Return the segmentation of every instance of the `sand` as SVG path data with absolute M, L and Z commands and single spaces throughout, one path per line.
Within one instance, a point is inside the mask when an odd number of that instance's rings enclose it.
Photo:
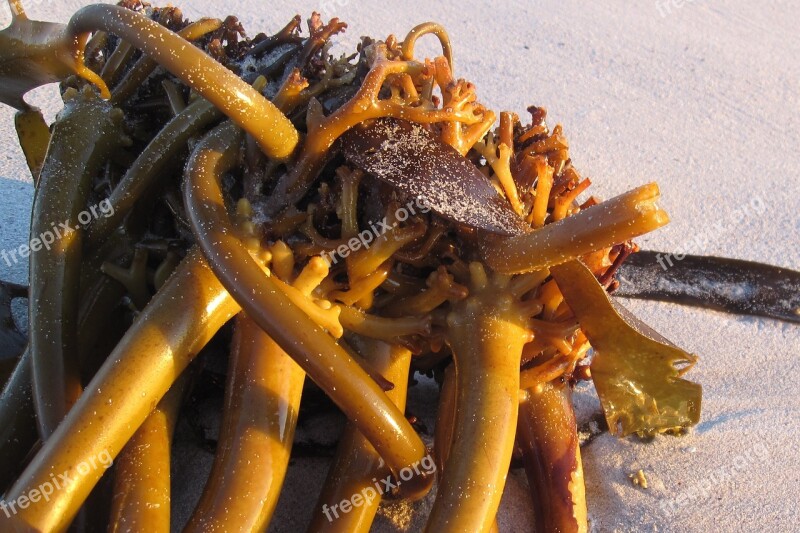
M 205 0 L 182 3 L 187 16 L 237 14 L 250 32 L 276 30 L 294 14 L 322 10 L 325 17 L 338 16 L 350 24 L 342 42 L 351 48 L 362 33 L 381 38 L 392 32 L 402 35 L 420 21 L 436 20 L 448 27 L 454 44 L 456 74 L 477 83 L 479 99 L 493 109 L 524 113 L 528 104 L 543 105 L 549 110 L 549 121 L 562 123 L 577 167 L 593 179 L 592 192 L 608 198 L 648 181 L 658 181 L 672 224 L 639 240 L 643 247 L 749 259 L 800 269 L 800 113 L 800 39 L 796 30 L 800 4 L 665 0 L 626 7 L 589 2 L 545 0 L 533 3 L 498 1 L 365 3 L 345 0 L 257 2 L 253 0 L 229 0 L 221 4 Z M 797 391 L 800 328 L 772 320 L 734 316 L 654 302 L 628 301 L 628 307 L 672 341 L 702 357 L 689 377 L 703 384 L 705 393 L 702 423 L 684 438 L 660 437 L 649 443 L 601 435 L 583 449 L 591 524 L 594 531 L 794 531 L 798 529 L 799 444 L 795 434 L 800 414 L 800 395 Z M 12 111 L 2 107 L 0 146 L 0 249 L 15 248 L 26 241 L 32 188 L 12 127 Z M 272 531 L 301 531 L 325 474 L 326 460 L 296 460 L 291 471 Z M 501 531 L 529 531 L 532 514 L 521 472 L 511 473 L 499 517 Z M 180 478 L 175 504 L 177 520 L 185 517 L 210 464 L 210 453 L 186 449 L 178 462 L 194 475 Z M 417 531 L 429 499 L 412 508 L 394 506 L 382 512 L 377 531 Z M 31 17 L 64 22 L 81 1 L 31 3 Z M 44 108 L 49 119 L 59 107 L 52 87 L 36 91 L 29 99 Z M 587 421 L 599 408 L 589 386 L 578 394 L 579 418 Z M 24 283 L 27 266 L 0 264 L 0 277 Z M 646 490 L 631 484 L 627 475 L 642 468 L 649 482 Z M 331 423 L 323 420 L 309 431 L 329 436 Z M 432 409 L 429 396 L 413 408 L 419 413 Z M 742 210 L 753 202 L 763 202 L 764 210 Z M 435 51 L 432 39 L 422 50 Z M 0 10 L 0 24 L 8 20 Z

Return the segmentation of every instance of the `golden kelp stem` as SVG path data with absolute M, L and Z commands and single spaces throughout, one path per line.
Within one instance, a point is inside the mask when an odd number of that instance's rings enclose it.
M 170 533 L 170 516 L 171 486 L 170 465 L 172 438 L 186 387 L 191 377 L 185 372 L 174 384 L 130 440 L 115 461 L 113 498 L 108 533 Z
M 261 531 L 267 528 L 279 498 L 289 461 L 306 373 L 256 324 L 242 312 L 237 319 L 229 362 L 224 414 L 214 465 L 200 500 L 185 530 L 198 532 L 235 530 L 246 531 Z M 284 243 L 279 241 L 269 248 L 271 273 L 293 281 L 290 286 L 307 299 L 330 271 L 322 258 L 313 258 L 294 279 L 294 259 L 291 249 Z M 260 245 L 251 221 L 252 208 L 247 200 L 239 200 L 237 207 L 240 229 L 252 246 L 251 252 L 260 253 Z
M 44 440 L 49 437 L 81 394 L 77 347 L 77 325 L 79 301 L 79 285 L 84 231 L 82 227 L 86 216 L 91 220 L 95 216 L 86 208 L 92 179 L 113 150 L 122 145 L 125 139 L 121 133 L 123 113 L 89 91 L 79 94 L 74 89 L 65 93 L 65 107 L 55 125 L 46 160 L 40 175 L 40 182 L 34 202 L 31 226 L 30 286 L 29 313 L 30 349 L 33 368 L 34 395 L 40 434 Z
M 207 135 L 196 148 L 187 165 L 187 178 L 184 197 L 196 237 L 217 276 L 252 319 L 276 341 L 359 427 L 395 473 L 420 461 L 427 453 L 424 445 L 407 420 L 357 362 L 300 308 L 289 299 L 275 280 L 264 275 L 233 229 L 223 200 L 219 182 L 222 174 L 233 166 L 239 139 L 232 124 L 224 124 Z M 402 486 L 407 497 L 421 497 L 429 490 L 432 480 L 431 476 L 416 476 Z
M 0 512 L 0 531 L 14 531 L 14 527 L 37 528 L 41 531 L 58 532 L 65 529 L 103 473 L 103 468 L 90 468 L 105 454 L 116 457 L 194 356 L 240 308 L 218 281 L 198 250 L 194 248 L 154 297 L 92 380 L 76 405 L 5 496 L 6 505 L 10 505 L 20 497 L 53 481 L 54 477 L 63 474 L 71 481 L 53 492 L 48 501 L 32 502 L 9 518 Z
M 213 468 L 200 501 L 184 531 L 201 533 L 209 531 L 261 531 L 265 530 L 275 509 L 289 462 L 305 375 L 302 369 L 256 324 L 243 313 L 238 316 L 230 358 L 223 424 Z
M 548 214 L 547 211 L 549 199 L 553 184 L 553 168 L 547 163 L 547 159 L 542 156 L 536 156 L 533 161 L 537 177 L 535 199 L 528 220 L 532 224 L 534 228 L 540 228 L 544 226 Z
M 657 184 L 651 183 L 581 211 L 574 215 L 550 224 L 525 235 L 501 238 L 494 235 L 484 237 L 481 252 L 486 263 L 496 271 L 508 274 L 527 272 L 562 263 L 593 251 L 626 241 L 659 228 L 669 222 L 667 214 L 655 204 L 660 195 Z
M 369 532 L 386 486 L 383 480 L 390 474 L 379 455 L 353 422 L 349 422 L 339 443 L 337 454 L 329 471 L 323 491 L 314 509 L 314 514 L 308 532 L 351 533 L 364 533 Z M 391 345 L 372 339 L 357 339 L 352 342 L 354 347 L 369 363 L 375 370 L 395 386 L 387 395 L 400 410 L 405 408 L 411 353 L 405 347 Z M 428 456 L 415 467 L 431 475 L 435 467 Z M 342 501 L 351 502 L 352 506 L 341 507 Z
M 271 103 L 257 91 L 232 72 L 177 34 L 144 16 L 121 7 L 97 4 L 83 8 L 74 15 L 68 25 L 68 32 L 77 38 L 97 30 L 103 30 L 131 43 L 199 93 L 246 131 L 253 136 L 267 156 L 281 160 L 290 158 L 299 140 L 298 133 L 289 120 Z M 73 55 L 78 63 L 82 63 L 82 53 L 80 47 L 73 47 Z M 104 96 L 109 98 L 107 87 L 104 91 Z
M 158 64 L 155 60 L 146 55 L 137 60 L 137 62 L 124 76 L 117 87 L 111 92 L 111 102 L 115 104 L 123 102 L 133 95 L 136 89 L 147 80 L 148 76 L 154 71 Z M 179 30 L 178 35 L 188 41 L 194 41 L 220 28 L 223 22 L 218 19 L 208 18 L 203 18 Z
M 452 449 L 452 440 L 454 428 L 456 407 L 456 390 L 455 367 L 452 363 L 445 371 L 444 379 L 440 393 L 440 399 L 437 414 L 434 442 L 434 460 L 437 471 L 437 477 L 440 481 L 444 471 L 444 466 Z M 495 533 L 499 531 L 496 518 L 489 527 L 488 533 Z
M 470 296 L 454 305 L 448 317 L 447 339 L 453 352 L 456 368 L 456 417 L 451 452 L 446 462 L 434 505 L 426 528 L 427 532 L 487 532 L 492 527 L 503 491 L 514 445 L 519 405 L 519 368 L 523 345 L 531 340 L 531 334 L 526 327 L 527 315 L 509 290 L 509 278 L 502 276 L 488 277 L 480 263 L 472 263 L 470 267 L 471 277 Z
M 546 533 L 557 531 L 563 533 L 584 533 L 588 530 L 585 488 L 577 429 L 569 384 L 549 382 L 522 391 L 518 424 L 517 440 L 521 447 L 533 502 L 537 533 Z
M 428 335 L 431 331 L 431 316 L 408 316 L 397 318 L 388 318 L 365 313 L 353 307 L 347 306 L 341 306 L 340 323 L 349 331 L 367 337 L 391 341 L 403 336 L 416 335 Z

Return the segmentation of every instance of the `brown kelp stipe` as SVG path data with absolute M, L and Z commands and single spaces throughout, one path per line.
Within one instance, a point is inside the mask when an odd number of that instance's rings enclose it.
M 155 409 L 139 428 L 116 459 L 109 532 L 147 531 L 157 533 L 170 531 L 171 496 L 170 453 L 173 434 L 182 400 L 190 380 L 189 369 L 174 383 Z
M 275 509 L 288 465 L 305 375 L 302 369 L 265 333 L 245 315 L 238 316 L 231 354 L 229 380 L 226 390 L 226 408 L 214 466 L 200 501 L 185 530 L 194 532 L 215 531 L 237 528 L 247 531 L 259 531 L 266 527 Z
M 30 259 L 30 344 L 34 394 L 40 433 L 44 440 L 49 437 L 81 394 L 77 347 L 77 325 L 79 301 L 79 284 L 84 230 L 80 221 L 89 196 L 92 179 L 112 151 L 131 141 L 122 132 L 123 112 L 96 97 L 90 89 L 79 93 L 73 89 L 65 98 L 65 107 L 54 128 L 48 150 L 50 155 L 42 167 L 33 209 L 31 229 L 31 246 L 35 250 Z
M 164 169 L 177 155 L 180 151 L 185 149 L 187 141 L 202 131 L 207 126 L 221 119 L 223 115 L 210 103 L 202 99 L 198 99 L 172 119 L 149 144 L 130 167 L 121 181 L 117 184 L 109 198 L 110 206 L 110 215 L 98 219 L 90 228 L 87 238 L 91 247 L 105 239 L 118 227 L 125 217 L 133 208 L 137 200 L 150 188 Z
M 306 373 L 277 343 L 243 312 L 237 319 L 230 357 L 225 410 L 214 466 L 200 501 L 185 530 L 198 532 L 236 528 L 256 531 L 265 529 L 274 511 L 288 466 Z M 274 274 L 283 273 L 285 281 L 307 299 L 329 273 L 327 266 L 323 261 L 311 261 L 294 279 L 290 279 L 293 268 L 293 257 L 282 252 L 287 248 L 281 243 L 272 247 L 270 263 Z M 237 214 L 246 218 L 252 214 L 246 202 L 240 202 Z
M 556 531 L 567 533 L 585 533 L 587 516 L 585 491 L 577 427 L 571 401 L 571 392 L 568 384 L 548 382 L 524 390 L 521 396 L 518 426 L 518 443 L 521 448 L 535 511 L 536 532 L 541 533 Z
M 503 490 L 513 448 L 516 429 L 519 395 L 519 368 L 523 345 L 533 337 L 527 326 L 527 310 L 509 290 L 510 277 L 489 275 L 479 263 L 471 263 L 470 268 L 470 296 L 455 306 L 448 316 L 448 342 L 451 346 L 456 367 L 456 411 L 453 438 L 427 531 L 488 531 L 493 523 Z
M 32 385 L 32 373 L 30 351 L 26 349 L 5 385 L 0 396 L 0 428 L 0 452 L 4 458 L 0 470 L 0 491 L 5 491 L 18 474 L 26 457 L 30 453 L 38 439 L 33 402 Z
M 308 532 L 333 532 L 367 533 L 370 529 L 385 490 L 385 485 L 374 480 L 384 480 L 389 473 L 380 455 L 353 423 L 349 423 L 340 441 L 336 456 L 330 470 L 322 493 L 314 509 L 314 513 Z M 405 408 L 411 354 L 409 350 L 400 346 L 393 346 L 377 340 L 353 338 L 353 343 L 356 348 L 375 370 L 395 385 L 387 394 L 399 409 Z M 429 475 L 433 474 L 433 464 L 429 464 L 430 458 L 425 456 L 420 464 L 411 466 Z M 340 508 L 341 502 L 351 499 L 356 495 L 361 501 L 348 510 Z

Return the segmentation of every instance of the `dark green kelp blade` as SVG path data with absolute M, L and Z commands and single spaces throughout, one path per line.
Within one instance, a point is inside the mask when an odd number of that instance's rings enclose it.
M 673 254 L 651 251 L 641 251 L 631 255 L 618 271 L 619 289 L 615 292 L 615 296 L 663 301 L 713 309 L 737 314 L 767 317 L 800 324 L 800 272 L 789 269 L 755 262 L 708 256 L 685 255 L 680 261 Z

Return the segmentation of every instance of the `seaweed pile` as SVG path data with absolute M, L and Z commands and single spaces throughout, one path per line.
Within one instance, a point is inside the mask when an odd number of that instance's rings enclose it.
M 180 409 L 198 371 L 198 353 L 214 339 L 227 339 L 223 325 L 233 322 L 222 425 L 214 467 L 186 531 L 255 531 L 267 528 L 288 466 L 306 376 L 339 407 L 349 420 L 309 530 L 368 531 L 382 496 L 418 499 L 439 479 L 428 531 L 491 531 L 512 457 L 517 452 L 526 466 L 539 531 L 586 531 L 586 502 L 571 390 L 581 379 L 594 381 L 611 432 L 619 436 L 680 432 L 699 421 L 701 387 L 681 378 L 696 358 L 666 342 L 615 307 L 608 298 L 618 267 L 637 248 L 630 240 L 667 223 L 655 183 L 604 201 L 578 198 L 591 184 L 573 167 L 562 126 L 549 127 L 543 107 L 531 107 L 529 121 L 479 104 L 475 85 L 455 76 L 450 40 L 440 24 L 422 23 L 401 40 L 364 38 L 353 56 L 332 57 L 332 41 L 347 25 L 312 14 L 304 36 L 299 15 L 276 33 L 248 38 L 237 19 L 186 21 L 179 9 L 126 0 L 118 6 L 94 5 L 78 11 L 66 25 L 29 21 L 18 1 L 11 1 L 14 20 L 0 35 L 0 101 L 17 108 L 16 125 L 36 187 L 31 240 L 29 337 L 0 398 L 0 482 L 2 531 L 57 531 L 106 515 L 112 531 L 170 531 L 170 442 Z M 403 412 L 415 372 L 436 376 L 442 385 L 432 456 Z M 65 107 L 51 126 L 22 99 L 28 89 L 58 80 Z M 113 498 L 102 513 L 90 494 L 104 473 L 97 458 L 114 458 Z M 428 60 L 415 57 L 416 40 L 431 33 L 441 42 L 442 55 Z M 61 221 L 71 230 L 52 236 Z

